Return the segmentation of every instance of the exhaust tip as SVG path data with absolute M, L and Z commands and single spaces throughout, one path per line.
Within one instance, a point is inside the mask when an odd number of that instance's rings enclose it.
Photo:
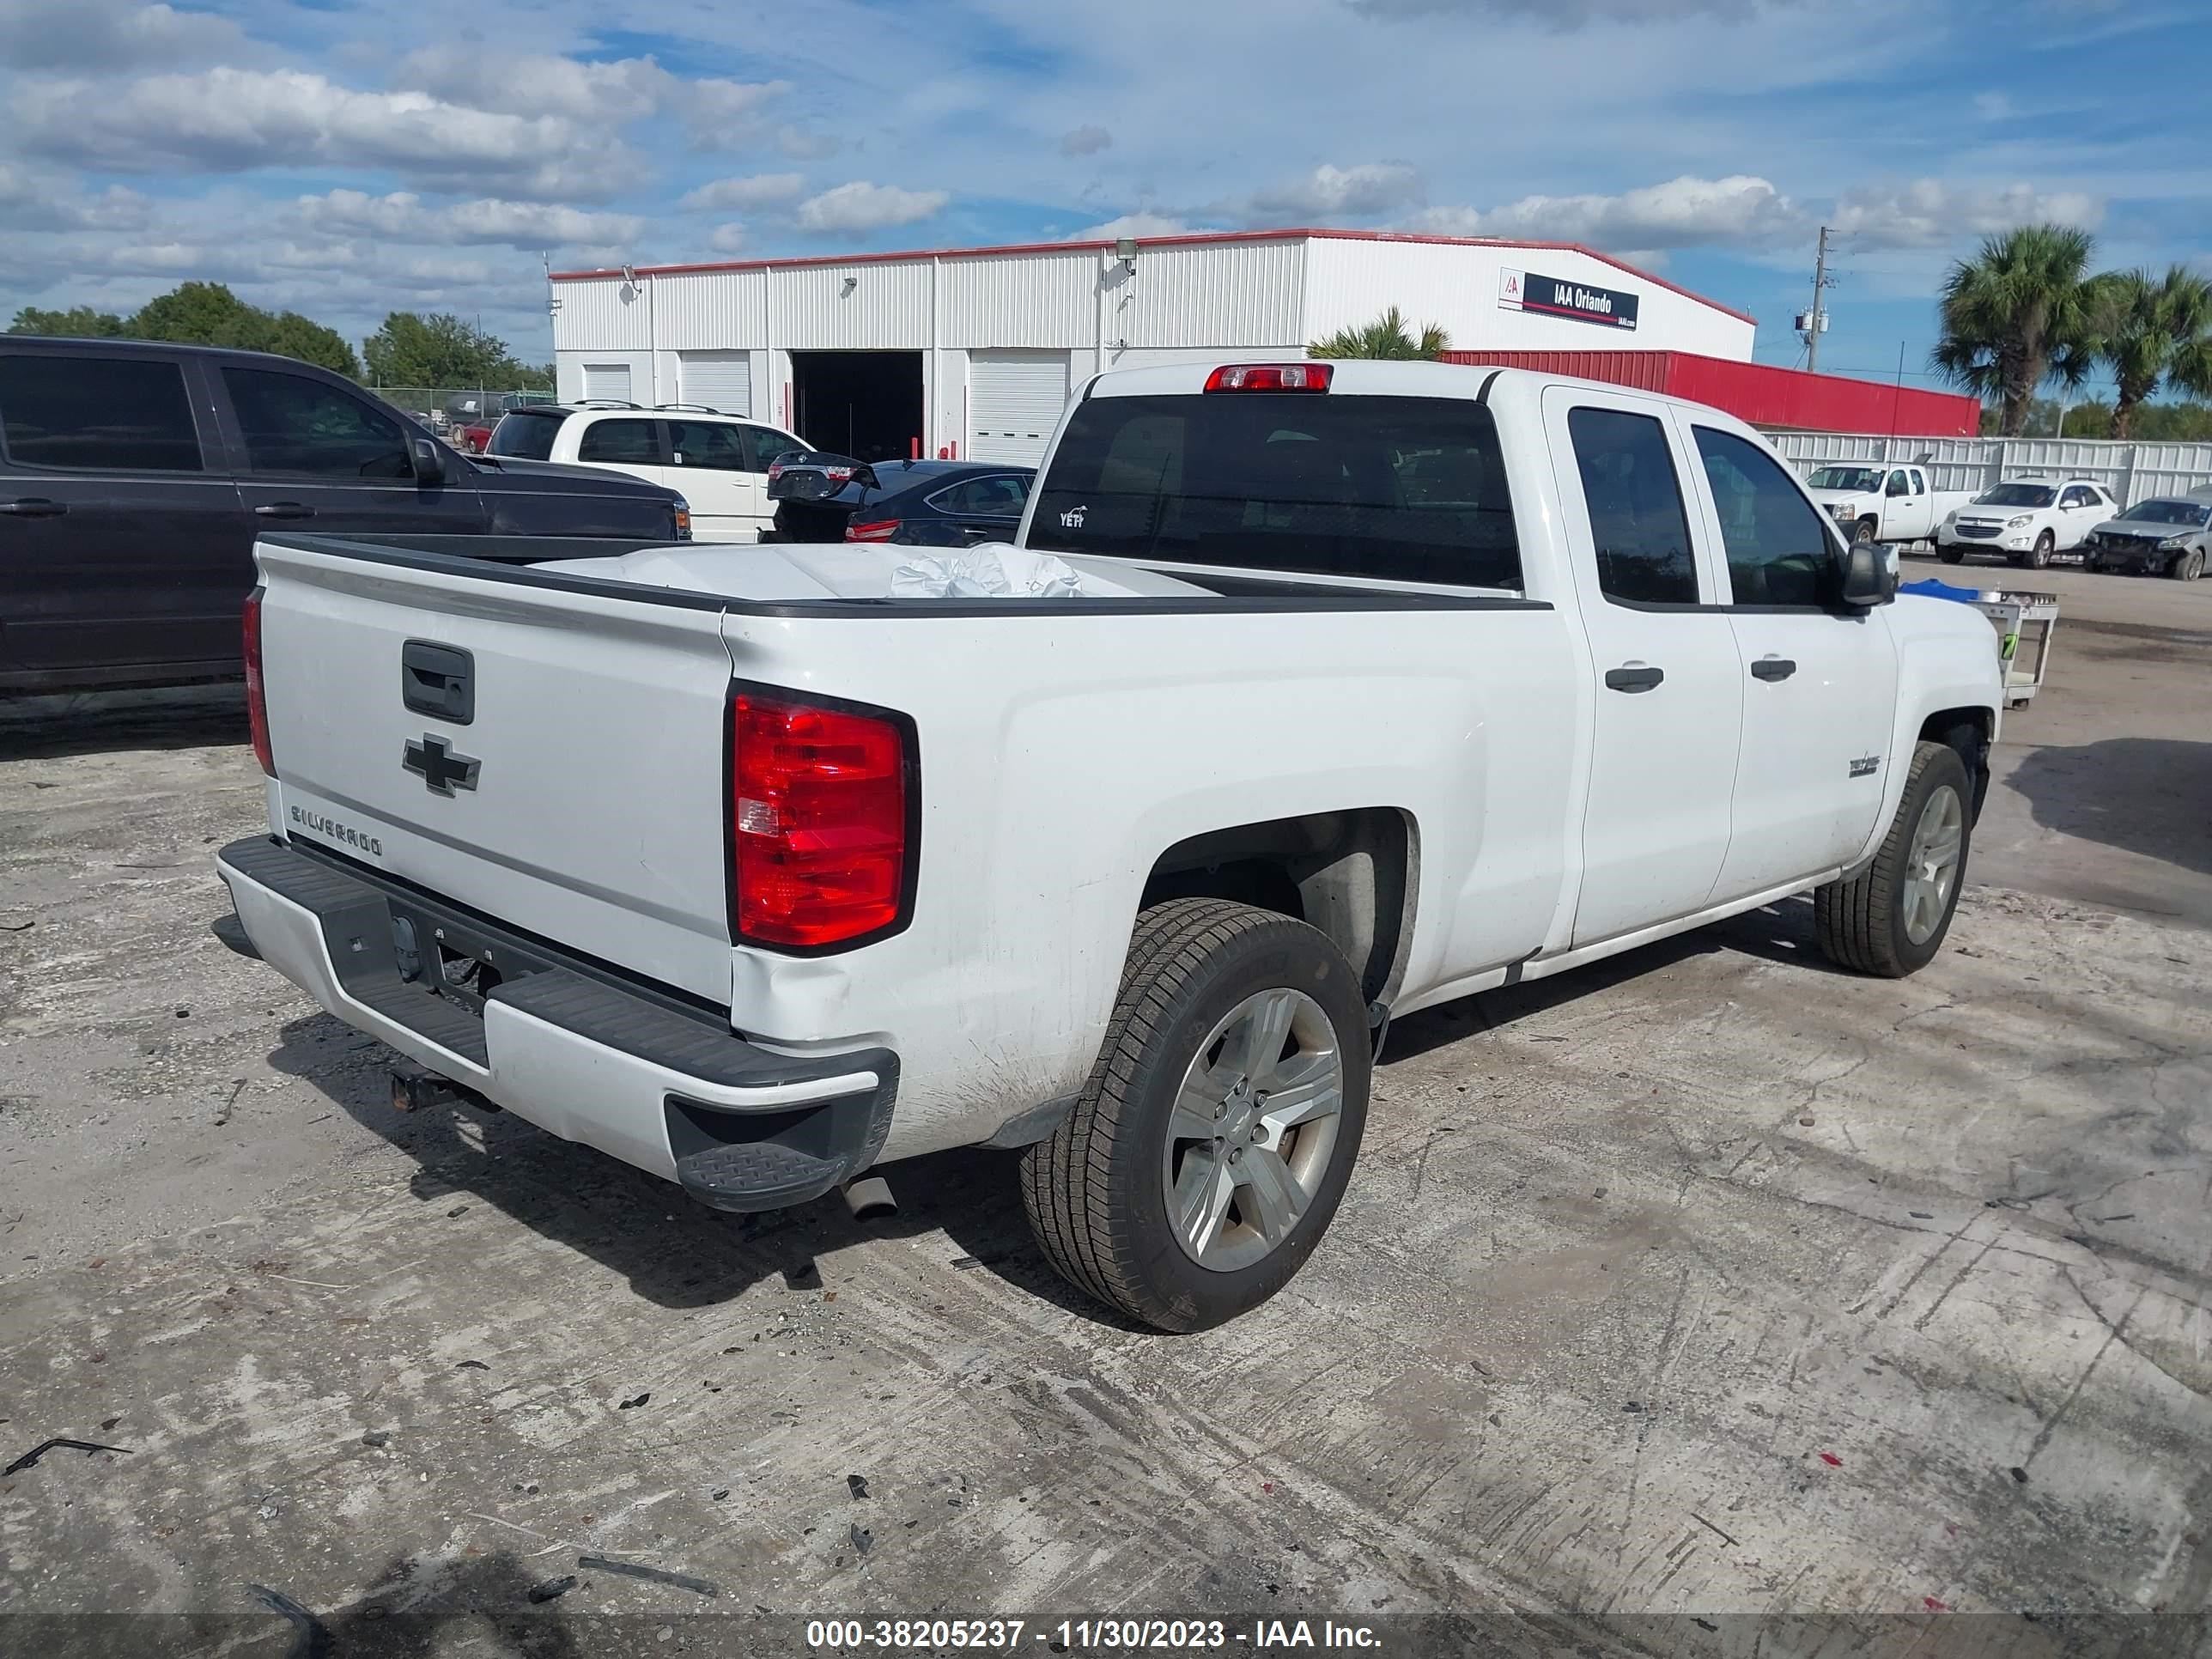
M 886 1182 L 879 1177 L 866 1177 L 846 1183 L 842 1191 L 854 1219 L 862 1222 L 888 1218 L 897 1214 L 897 1204 Z

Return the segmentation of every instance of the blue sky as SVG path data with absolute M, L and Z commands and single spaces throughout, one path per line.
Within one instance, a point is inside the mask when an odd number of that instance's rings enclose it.
M 533 358 L 550 355 L 539 253 L 560 266 L 1052 240 L 1088 232 L 1331 224 L 1587 241 L 1759 317 L 1760 361 L 1795 363 L 1818 226 L 1839 228 L 1822 367 L 1888 377 L 1903 345 L 1907 378 L 1923 383 L 1943 270 L 1986 234 L 2034 218 L 2094 228 L 2102 265 L 2212 264 L 2212 184 L 2197 111 L 2156 89 L 2212 62 L 2212 9 L 2154 0 L 1869 0 L 1844 7 L 1802 0 L 947 0 L 940 4 L 664 0 L 651 7 L 483 0 L 443 9 L 386 0 L 0 1 L 0 314 L 25 304 L 129 307 L 187 276 L 226 281 L 258 303 L 297 307 L 358 339 L 393 307 L 477 314 Z

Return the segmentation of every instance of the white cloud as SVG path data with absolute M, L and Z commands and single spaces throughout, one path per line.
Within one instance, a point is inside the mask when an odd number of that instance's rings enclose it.
M 1436 234 L 1583 242 L 1610 249 L 1630 247 L 1649 250 L 1716 244 L 1747 245 L 1769 243 L 1798 234 L 1803 230 L 1803 215 L 1766 179 L 1745 174 L 1710 180 L 1686 175 L 1665 183 L 1613 195 L 1534 196 L 1486 211 L 1464 207 L 1436 207 L 1412 216 L 1407 228 Z
M 131 0 L 0 0 L 0 64 L 13 70 L 112 69 L 156 64 L 173 65 L 236 52 L 246 40 L 232 21 L 202 10 L 179 11 L 166 4 L 139 4 Z
M 686 210 L 750 210 L 787 201 L 803 193 L 804 176 L 794 172 L 718 179 L 690 191 L 681 198 L 678 206 Z
M 914 191 L 854 180 L 835 187 L 800 204 L 795 218 L 799 228 L 814 233 L 860 232 L 912 223 L 934 216 L 951 200 L 945 191 Z
M 88 194 L 81 184 L 38 177 L 27 170 L 0 161 L 0 225 L 15 232 L 92 231 L 137 231 L 143 229 L 151 217 L 150 204 L 143 194 L 116 185 L 96 194 Z
M 589 63 L 551 53 L 501 56 L 494 74 L 487 74 L 483 47 L 455 43 L 416 51 L 402 62 L 397 78 L 402 86 L 422 90 L 453 104 L 522 116 L 550 114 L 599 125 L 617 125 L 662 112 L 683 118 L 695 143 L 708 146 L 751 135 L 760 107 L 790 90 L 787 82 L 743 82 L 723 78 L 684 78 L 669 71 L 651 56 Z
M 695 142 L 709 147 L 750 137 L 761 107 L 790 90 L 790 83 L 781 80 L 757 83 L 741 82 L 725 79 L 706 79 L 684 82 L 685 110 Z
M 2106 208 L 2102 199 L 2080 191 L 2040 192 L 2024 182 L 1999 185 L 1953 183 L 1925 179 L 1898 185 L 1870 185 L 1846 193 L 1838 202 L 1832 223 L 1861 247 L 1939 247 L 1966 237 L 1996 234 L 2025 223 L 2053 222 L 2091 229 L 2101 223 Z
M 432 207 L 410 191 L 377 196 L 339 188 L 322 196 L 302 197 L 297 204 L 304 222 L 312 229 L 374 235 L 393 241 L 411 243 L 503 245 L 523 249 L 631 242 L 643 232 L 647 221 L 637 216 L 589 211 L 563 205 L 479 198 Z
M 742 252 L 747 246 L 748 240 L 745 228 L 741 222 L 731 222 L 717 226 L 708 238 L 709 246 L 719 253 L 733 254 Z
M 1326 163 L 1304 178 L 1281 183 L 1255 193 L 1245 212 L 1254 218 L 1324 219 L 1342 216 L 1369 216 L 1390 212 L 1420 199 L 1421 185 L 1419 172 L 1407 163 L 1363 163 L 1344 169 Z
M 1063 135 L 1060 142 L 1060 153 L 1066 156 L 1073 157 L 1096 154 L 1110 147 L 1113 142 L 1111 133 L 1101 126 L 1086 125 L 1073 129 Z
M 833 135 L 825 132 L 808 133 L 794 126 L 787 125 L 780 128 L 775 137 L 777 146 L 785 155 L 794 160 L 805 161 L 823 159 L 837 151 L 840 141 Z
M 319 74 L 217 67 L 198 74 L 154 76 L 118 86 L 75 80 L 19 84 L 15 90 L 14 137 L 28 149 L 101 167 L 132 171 L 240 171 L 266 166 L 388 167 L 416 178 L 465 178 L 530 196 L 580 197 L 603 194 L 629 177 L 631 160 L 604 134 L 557 115 L 514 115 L 448 103 L 420 91 L 363 92 L 337 85 Z
M 1148 238 L 1189 234 L 1196 228 L 1181 219 L 1145 210 L 1125 214 L 1074 233 L 1066 240 L 1072 241 L 1112 240 L 1123 237 Z

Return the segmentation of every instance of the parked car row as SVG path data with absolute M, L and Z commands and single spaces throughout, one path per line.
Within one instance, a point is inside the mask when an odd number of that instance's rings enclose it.
M 343 377 L 289 358 L 171 343 L 0 337 L 0 692 L 173 683 L 241 672 L 240 614 L 255 578 L 252 548 L 258 532 L 284 526 L 339 535 L 586 537 L 661 544 L 690 537 L 688 506 L 673 489 L 606 471 L 464 457 L 416 420 Z

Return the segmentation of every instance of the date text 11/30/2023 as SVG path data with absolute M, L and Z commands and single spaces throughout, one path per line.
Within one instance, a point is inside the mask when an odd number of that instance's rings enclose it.
M 1009 1619 L 941 1619 L 811 1620 L 805 1628 L 805 1643 L 813 1650 L 834 1653 L 960 1650 L 1018 1653 L 1033 1645 L 1048 1653 L 1088 1655 L 1229 1650 L 1258 1653 L 1328 1650 L 1380 1652 L 1382 1639 L 1370 1626 L 1331 1620 L 1261 1620 L 1245 1625 L 1219 1620 L 1113 1618 L 1049 1620 Z

